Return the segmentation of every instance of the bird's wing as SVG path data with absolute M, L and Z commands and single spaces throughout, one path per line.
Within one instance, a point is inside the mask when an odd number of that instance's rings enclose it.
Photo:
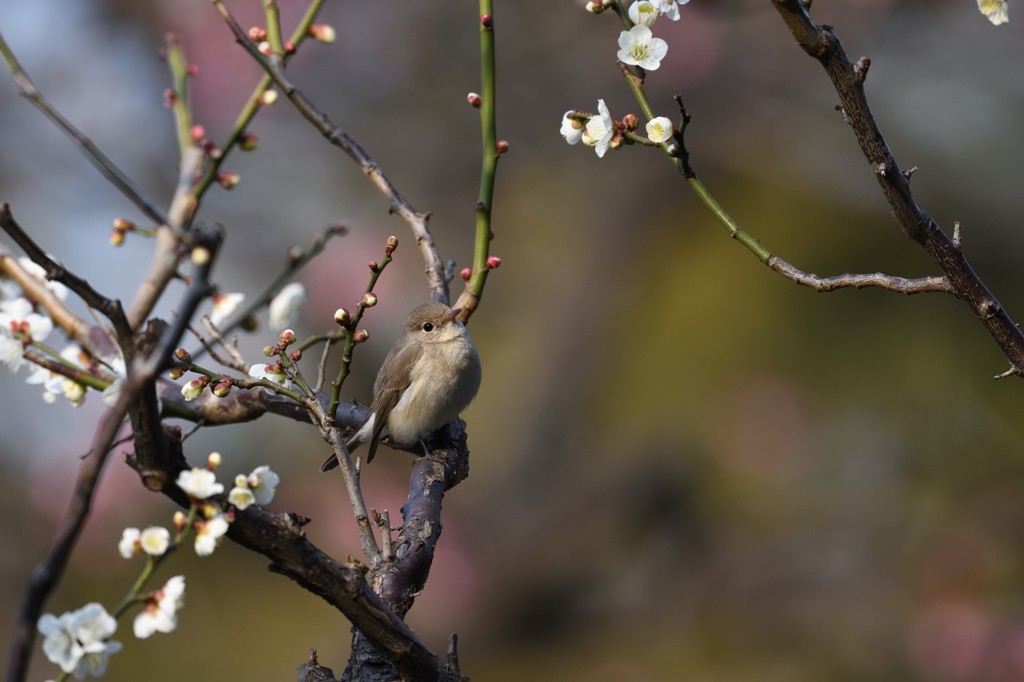
M 376 415 L 374 426 L 370 441 L 367 462 L 372 461 L 382 432 L 392 411 L 411 382 L 411 370 L 415 362 L 415 355 L 419 350 L 411 344 L 399 349 L 393 349 L 386 358 L 376 378 L 374 390 L 374 398 L 371 408 L 371 413 Z M 406 371 L 394 371 L 401 367 L 405 367 Z

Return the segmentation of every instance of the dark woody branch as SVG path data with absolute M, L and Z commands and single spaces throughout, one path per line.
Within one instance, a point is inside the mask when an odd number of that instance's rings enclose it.
M 802 49 L 821 63 L 839 95 L 844 119 L 850 126 L 904 234 L 924 248 L 940 267 L 953 294 L 965 302 L 992 336 L 1011 364 L 1009 374 L 1024 375 L 1024 334 L 968 263 L 958 240 L 947 235 L 933 218 L 917 205 L 910 190 L 909 175 L 898 166 L 874 118 L 866 99 L 864 84 L 870 62 L 865 57 L 852 64 L 832 27 L 817 24 L 810 18 L 806 5 L 800 0 L 772 0 L 774 6 Z

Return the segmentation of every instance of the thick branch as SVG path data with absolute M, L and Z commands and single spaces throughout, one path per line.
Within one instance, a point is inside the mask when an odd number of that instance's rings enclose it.
M 851 62 L 833 29 L 813 22 L 802 0 L 772 0 L 775 7 L 804 51 L 821 63 L 839 95 L 845 119 L 850 125 L 903 232 L 926 250 L 944 272 L 953 293 L 969 306 L 1010 361 L 1013 374 L 1024 375 L 1024 334 L 970 266 L 957 241 L 949 237 L 931 216 L 916 205 L 910 190 L 908 175 L 899 168 L 869 109 L 863 86 L 869 61 L 862 59 L 856 65 Z

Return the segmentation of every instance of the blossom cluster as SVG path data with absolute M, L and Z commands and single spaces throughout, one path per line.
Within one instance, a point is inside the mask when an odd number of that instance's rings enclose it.
M 125 528 L 118 544 L 118 554 L 127 559 L 141 553 L 149 557 L 148 570 L 176 544 L 190 525 L 195 531 L 194 547 L 197 555 L 208 556 L 213 552 L 234 516 L 234 510 L 225 508 L 210 498 L 224 493 L 224 485 L 218 482 L 214 471 L 221 463 L 221 454 L 214 452 L 208 456 L 206 467 L 195 467 L 180 473 L 175 483 L 189 496 L 192 503 L 189 517 L 180 511 L 175 514 L 173 523 L 177 536 L 165 527 Z M 37 628 L 42 635 L 44 655 L 65 673 L 81 679 L 87 676 L 100 676 L 105 673 L 110 655 L 122 650 L 122 643 L 110 640 L 117 628 L 117 619 L 97 603 L 90 603 L 80 609 L 57 616 L 45 613 L 38 621 Z M 178 575 L 171 578 L 161 587 L 137 598 L 145 604 L 133 621 L 133 632 L 138 639 L 145 639 L 158 632 L 171 633 L 177 628 L 179 611 L 184 604 L 185 576 Z M 267 466 L 259 466 L 249 474 L 237 476 L 226 501 L 236 509 L 241 510 L 253 504 L 265 505 L 272 501 L 280 478 Z
M 631 4 L 627 13 L 633 25 L 628 31 L 621 31 L 618 40 L 619 50 L 616 56 L 620 62 L 650 71 L 658 69 L 668 50 L 667 42 L 654 36 L 651 27 L 659 16 L 665 16 L 674 21 L 680 20 L 679 5 L 686 4 L 689 0 L 638 0 Z M 613 120 L 603 99 L 598 99 L 598 114 L 589 115 L 573 110 L 566 111 L 562 119 L 560 133 L 570 145 L 574 145 L 581 141 L 587 146 L 593 147 L 598 157 L 603 157 L 609 148 L 616 148 L 622 145 L 625 132 L 633 130 L 636 124 L 635 117 L 628 116 L 621 121 Z M 668 141 L 674 135 L 674 128 L 666 117 L 655 117 L 646 124 L 647 137 L 653 143 L 660 144 Z M 603 11 L 607 6 L 607 2 L 589 2 L 587 10 L 596 13 Z
M 31 301 L 9 280 L 0 280 L 0 362 L 12 373 L 16 373 L 26 364 L 31 364 L 25 357 L 25 351 L 31 348 L 36 354 L 68 368 L 69 372 L 87 372 L 113 381 L 104 393 L 104 402 L 112 404 L 123 381 L 126 366 L 118 354 L 98 358 L 98 362 L 83 351 L 78 344 L 70 343 L 59 352 L 45 343 L 55 329 L 53 321 L 42 309 Z M 87 388 L 81 383 L 37 364 L 25 379 L 27 384 L 41 386 L 43 400 L 50 405 L 62 397 L 75 406 L 83 405 Z M 46 279 L 46 271 L 35 262 L 23 257 L 17 260 L 18 266 L 30 277 L 41 285 L 58 303 L 64 303 L 69 291 L 62 283 Z M 100 372 L 98 365 L 104 366 Z

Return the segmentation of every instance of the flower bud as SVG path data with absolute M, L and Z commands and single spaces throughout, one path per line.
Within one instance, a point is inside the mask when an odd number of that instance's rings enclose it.
M 186 373 L 187 369 L 184 367 L 179 366 L 175 366 L 170 369 L 168 373 L 170 380 L 178 380 Z
M 175 91 L 171 88 L 166 88 L 163 94 L 164 107 L 171 108 L 174 104 L 176 100 L 176 95 Z
M 482 103 L 482 99 L 480 95 L 473 92 L 467 93 L 467 102 L 474 108 L 480 109 Z
M 263 352 L 264 356 L 268 357 L 272 357 L 276 355 L 278 351 L 276 346 L 267 346 L 263 348 Z
M 509 144 L 507 140 L 499 140 L 496 144 L 496 150 L 498 154 L 503 154 L 507 152 L 509 148 Z
M 353 335 L 353 342 L 357 344 L 365 342 L 369 336 L 368 332 L 364 328 L 356 331 Z
M 218 147 L 214 141 L 208 138 L 205 138 L 199 141 L 199 145 L 205 154 L 214 160 L 219 160 L 223 155 L 222 150 Z
M 197 266 L 203 266 L 209 263 L 211 255 L 208 249 L 202 246 L 198 246 L 193 248 L 190 255 L 192 263 Z
M 333 44 L 336 39 L 336 33 L 334 28 L 327 24 L 312 24 L 309 28 L 309 35 L 318 41 L 327 44 Z
M 189 64 L 186 68 L 186 72 L 188 76 L 195 76 L 199 73 L 199 68 L 197 64 Z
M 465 281 L 469 281 L 472 275 L 472 270 L 468 267 L 464 267 L 460 272 L 461 278 Z
M 174 357 L 178 360 L 184 363 L 192 363 L 192 358 L 189 352 L 183 347 L 179 347 L 174 353 Z
M 267 33 L 266 29 L 260 26 L 253 26 L 248 31 L 248 36 L 251 41 L 258 43 L 267 40 Z
M 398 243 L 398 238 L 393 235 L 388 237 L 385 248 L 386 255 L 390 255 L 397 249 Z
M 256 135 L 249 132 L 244 132 L 239 139 L 239 148 L 243 151 L 252 151 L 258 148 L 259 144 L 259 139 Z
M 632 131 L 636 129 L 638 125 L 638 119 L 636 115 L 630 113 L 623 117 L 622 123 L 626 130 Z
M 219 171 L 216 180 L 225 190 L 230 190 L 237 186 L 239 182 L 239 173 L 232 171 Z
M 343 327 L 348 325 L 351 321 L 351 317 L 348 311 L 344 308 L 340 308 L 336 310 L 334 316 L 334 320 L 338 325 Z
M 296 51 L 296 47 L 294 43 L 290 41 L 286 41 L 283 45 L 283 50 L 285 55 L 293 55 Z
M 117 247 L 121 246 L 125 242 L 126 234 L 124 230 L 115 229 L 110 232 L 109 241 L 110 245 Z
M 363 306 L 368 308 L 376 305 L 378 300 L 375 294 L 371 292 L 368 292 L 363 295 L 362 300 Z
M 196 399 L 201 396 L 205 388 L 209 382 L 209 378 L 205 376 L 200 377 L 189 381 L 182 386 L 181 393 L 186 401 L 191 401 Z
M 495 269 L 499 267 L 501 263 L 501 259 L 496 256 L 489 256 L 486 261 L 487 269 Z
M 217 469 L 222 463 L 222 457 L 220 453 L 215 450 L 208 455 L 206 468 L 211 471 Z
M 369 260 L 368 266 L 371 272 L 376 273 L 379 271 L 379 263 L 375 260 Z
M 112 223 L 113 229 L 120 231 L 129 231 L 134 230 L 136 226 L 134 222 L 123 218 L 115 218 Z
M 185 513 L 179 510 L 172 515 L 172 523 L 177 533 L 181 532 L 186 528 L 187 518 Z
M 302 357 L 302 350 L 297 349 L 289 353 L 288 357 L 291 362 L 296 363 L 300 361 Z
M 483 13 L 480 18 L 481 24 L 484 28 L 488 29 L 492 28 L 493 24 L 493 19 L 491 15 L 487 13 Z
M 602 13 L 605 9 L 603 3 L 599 2 L 594 2 L 592 1 L 587 3 L 585 7 L 586 11 L 594 14 L 598 14 Z
M 268 106 L 274 104 L 278 98 L 278 91 L 271 89 L 267 89 L 261 96 L 261 104 Z
M 269 42 L 263 39 L 257 46 L 257 50 L 264 56 L 271 56 L 271 47 Z
M 289 329 L 285 329 L 285 330 L 281 332 L 279 339 L 279 343 L 282 347 L 286 347 L 295 343 L 297 339 L 295 334 L 293 330 Z
M 233 384 L 232 380 L 225 378 L 214 385 L 212 391 L 215 396 L 219 398 L 227 397 Z

